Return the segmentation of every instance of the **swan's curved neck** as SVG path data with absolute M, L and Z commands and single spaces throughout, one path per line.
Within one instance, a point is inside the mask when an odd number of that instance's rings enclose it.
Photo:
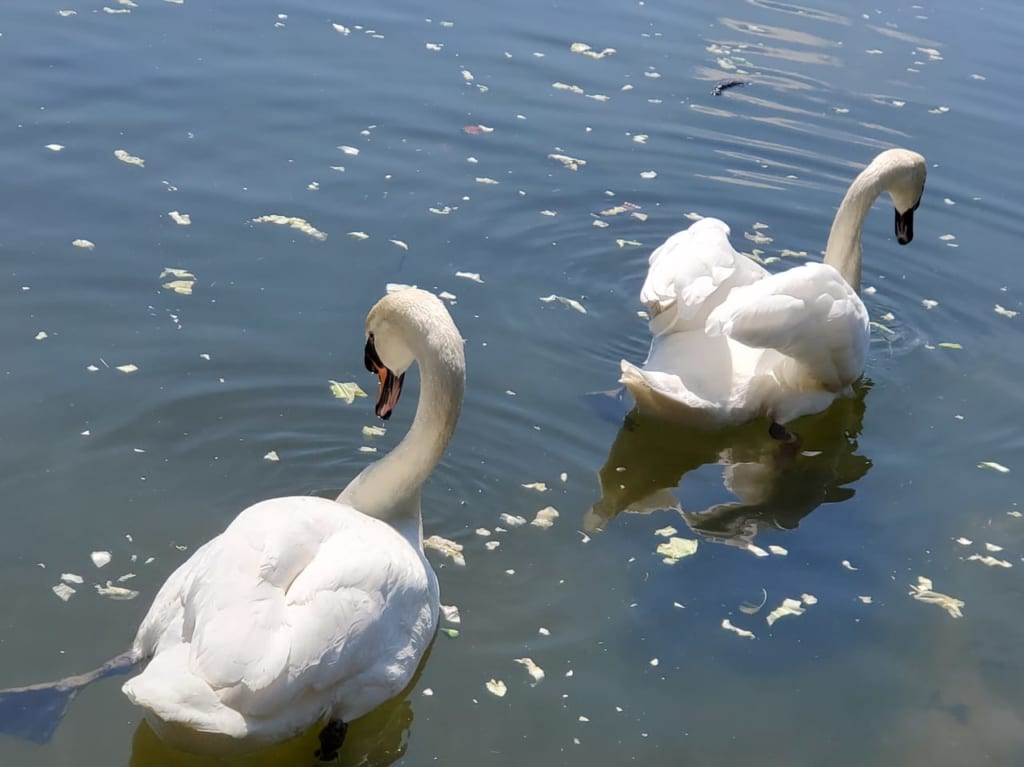
M 460 412 L 464 386 L 464 368 L 461 337 L 448 338 L 448 334 L 438 333 L 414 350 L 420 370 L 420 395 L 415 417 L 408 433 L 388 455 L 365 468 L 342 492 L 337 500 L 352 506 L 361 512 L 388 522 L 414 545 L 422 546 L 422 524 L 420 512 L 420 488 L 438 462 L 451 438 Z
M 838 209 L 832 225 L 827 243 L 824 261 L 835 268 L 854 289 L 859 292 L 861 280 L 862 260 L 861 234 L 864 221 L 871 206 L 885 187 L 884 174 L 874 165 L 870 165 L 859 174 L 849 188 Z

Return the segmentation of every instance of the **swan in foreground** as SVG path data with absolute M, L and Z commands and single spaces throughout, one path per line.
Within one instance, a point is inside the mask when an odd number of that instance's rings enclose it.
M 405 371 L 415 362 L 420 364 L 421 386 L 417 413 L 408 434 L 389 455 L 365 468 L 334 500 L 301 496 L 270 499 L 244 509 L 222 533 L 198 549 L 162 586 L 138 631 L 132 653 L 145 669 L 122 686 L 126 696 L 145 709 L 148 722 L 165 741 L 184 750 L 216 754 L 237 753 L 290 738 L 322 722 L 320 758 L 331 759 L 338 752 L 346 725 L 405 689 L 435 633 L 439 603 L 438 581 L 423 552 L 420 489 L 442 455 L 457 423 L 464 390 L 463 339 L 441 301 L 430 293 L 410 287 L 380 299 L 366 318 L 365 366 L 381 378 L 376 414 L 386 420 L 399 398 Z
M 653 340 L 643 368 L 622 360 L 620 381 L 631 391 L 640 410 L 699 429 L 716 429 L 767 416 L 772 436 L 786 441 L 794 438 L 783 425 L 803 415 L 821 412 L 838 396 L 850 396 L 853 383 L 862 375 L 869 341 L 868 313 L 858 294 L 861 277 L 861 230 L 867 213 L 878 196 L 887 190 L 895 210 L 895 234 L 900 245 L 913 239 L 913 215 L 920 202 L 926 178 L 926 163 L 920 154 L 904 149 L 890 149 L 879 154 L 854 180 L 841 203 L 832 224 L 823 263 L 811 262 L 773 275 L 731 247 L 725 222 L 708 217 L 673 235 L 652 253 L 641 297 L 649 312 Z

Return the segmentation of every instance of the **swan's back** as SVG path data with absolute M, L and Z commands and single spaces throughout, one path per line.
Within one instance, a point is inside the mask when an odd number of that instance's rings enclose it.
M 653 334 L 693 331 L 703 332 L 707 317 L 733 289 L 762 279 L 767 273 L 761 266 L 736 251 L 729 242 L 729 227 L 720 219 L 704 218 L 694 223 L 688 228 L 671 236 L 650 255 L 648 275 L 641 291 L 641 300 L 646 306 L 651 317 L 651 330 Z
M 769 276 L 755 283 L 735 289 L 709 317 L 706 328 L 709 335 L 723 334 L 736 342 L 757 349 L 774 349 L 791 362 L 774 365 L 774 375 L 782 385 L 797 389 L 818 387 L 833 392 L 843 391 L 859 378 L 864 368 L 869 340 L 869 321 L 867 311 L 859 296 L 834 268 L 825 264 L 811 262 Z
M 168 579 L 140 627 L 134 649 L 151 662 L 140 675 L 124 684 L 126 695 L 152 712 L 154 726 L 166 736 L 182 726 L 190 739 L 193 731 L 217 733 L 242 741 L 278 741 L 297 733 L 330 711 L 349 722 L 401 691 L 410 679 L 437 626 L 437 580 L 421 552 L 386 523 L 330 500 L 308 496 L 266 500 L 243 511 L 222 534 L 204 545 Z

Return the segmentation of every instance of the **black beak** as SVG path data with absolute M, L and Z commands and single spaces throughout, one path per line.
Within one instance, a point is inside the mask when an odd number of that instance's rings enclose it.
M 400 396 L 405 375 L 397 376 L 388 368 L 384 365 L 375 349 L 374 339 L 371 333 L 367 340 L 364 352 L 364 363 L 367 371 L 378 375 L 380 384 L 378 397 L 375 408 L 375 414 L 383 420 L 387 420 L 398 401 Z
M 919 200 L 914 206 L 903 213 L 897 210 L 895 212 L 895 233 L 898 243 L 902 245 L 908 244 L 912 241 L 914 233 L 913 228 L 913 221 L 914 213 L 920 204 Z
M 375 349 L 374 338 L 372 334 L 368 335 L 364 351 L 364 364 L 368 372 L 377 373 L 378 369 L 384 366 L 380 358 Z

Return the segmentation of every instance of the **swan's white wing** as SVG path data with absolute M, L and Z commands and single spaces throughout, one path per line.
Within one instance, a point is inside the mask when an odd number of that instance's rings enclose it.
M 814 262 L 780 272 L 750 285 L 733 290 L 726 299 L 708 318 L 706 330 L 710 335 L 723 334 L 749 347 L 777 350 L 800 363 L 800 373 L 808 375 L 819 385 L 834 392 L 843 390 L 859 378 L 863 371 L 869 338 L 868 314 L 859 296 L 833 267 Z M 794 380 L 786 383 L 797 387 L 801 382 Z M 775 372 L 785 375 L 787 371 L 782 369 Z
M 327 499 L 297 497 L 267 500 L 244 511 L 222 534 L 201 548 L 168 580 L 140 628 L 135 647 L 144 657 L 155 656 L 142 674 L 124 685 L 127 695 L 168 721 L 183 723 L 202 731 L 218 731 L 237 737 L 259 734 L 279 738 L 325 713 L 342 696 L 345 718 L 361 715 L 400 690 L 411 676 L 436 623 L 436 582 L 418 552 L 390 526 Z
M 733 288 L 755 282 L 768 274 L 762 267 L 733 249 L 728 239 L 729 227 L 719 219 L 705 218 L 669 238 L 650 255 L 648 273 L 641 292 L 641 300 L 647 308 L 652 319 L 651 328 L 653 334 L 690 330 L 702 330 L 708 314 Z

